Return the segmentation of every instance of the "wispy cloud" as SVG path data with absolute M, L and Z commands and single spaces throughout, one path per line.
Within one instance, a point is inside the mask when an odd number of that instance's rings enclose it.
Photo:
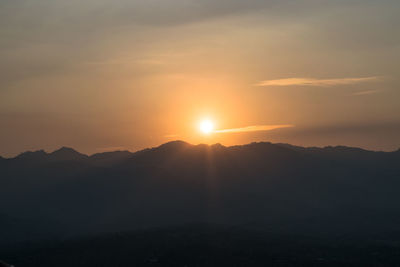
M 376 81 L 380 80 L 380 77 L 374 76 L 370 77 L 346 78 L 325 79 L 305 78 L 287 78 L 283 79 L 267 80 L 261 81 L 254 85 L 259 86 L 265 86 L 263 87 L 272 86 L 329 86 L 342 85 L 355 84 L 359 83 Z
M 149 57 L 150 58 L 128 58 L 110 59 L 94 61 L 85 61 L 82 63 L 89 65 L 120 65 L 129 64 L 150 65 L 162 65 L 166 63 L 162 60 L 158 59 Z
M 294 127 L 294 125 L 288 124 L 284 124 L 280 125 L 262 125 L 248 126 L 239 128 L 225 129 L 213 131 L 216 133 L 234 133 L 247 132 L 264 131 L 268 131 L 281 128 L 285 128 Z
M 367 90 L 365 91 L 361 91 L 353 93 L 352 95 L 355 96 L 367 95 L 374 94 L 380 92 L 380 90 Z

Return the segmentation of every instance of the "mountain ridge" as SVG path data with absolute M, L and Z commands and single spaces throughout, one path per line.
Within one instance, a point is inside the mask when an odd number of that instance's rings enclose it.
M 43 149 L 32 151 L 28 151 L 22 152 L 14 157 L 6 157 L 0 156 L 0 159 L 12 160 L 13 159 L 27 159 L 35 157 L 59 157 L 67 159 L 72 158 L 75 156 L 82 158 L 101 158 L 107 155 L 114 155 L 118 154 L 121 155 L 125 154 L 127 156 L 128 154 L 133 155 L 135 154 L 158 149 L 165 149 L 178 148 L 180 149 L 192 147 L 229 148 L 237 148 L 257 145 L 269 145 L 278 146 L 297 151 L 320 151 L 324 152 L 328 151 L 335 152 L 349 152 L 372 153 L 395 153 L 400 152 L 400 148 L 396 150 L 390 151 L 370 150 L 357 147 L 347 146 L 342 145 L 318 147 L 316 146 L 306 147 L 284 143 L 273 143 L 264 141 L 262 142 L 256 142 L 240 145 L 225 146 L 219 143 L 211 144 L 203 144 L 203 143 L 195 145 L 181 140 L 174 140 L 155 147 L 146 148 L 138 151 L 121 150 L 100 152 L 88 155 L 80 152 L 79 151 L 69 147 L 63 146 L 51 152 L 47 152 Z
M 62 148 L 52 153 L 41 151 L 25 153 L 15 159 L 2 160 L 0 166 L 0 208 L 4 220 L 0 220 L 0 240 L 23 241 L 57 237 L 61 238 L 106 232 L 113 232 L 187 223 L 217 223 L 272 230 L 277 232 L 314 233 L 335 235 L 346 233 L 367 235 L 376 232 L 391 232 L 400 231 L 399 220 L 400 152 L 374 152 L 342 147 L 334 148 L 309 149 L 286 145 L 263 142 L 227 147 L 220 145 L 192 145 L 179 140 L 156 147 L 135 152 L 124 151 L 100 153 L 88 156 L 67 148 Z M 13 226 L 3 224 L 7 221 L 14 221 Z

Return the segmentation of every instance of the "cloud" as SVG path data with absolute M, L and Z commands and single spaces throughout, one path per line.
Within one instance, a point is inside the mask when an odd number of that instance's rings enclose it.
M 367 91 L 362 91 L 356 92 L 351 95 L 355 96 L 366 95 L 374 94 L 379 92 L 379 90 L 365 90 Z
M 260 82 L 255 85 L 257 86 L 265 86 L 263 87 L 272 86 L 328 86 L 343 85 L 356 84 L 366 82 L 371 82 L 380 80 L 379 77 L 374 76 L 372 77 L 346 78 L 325 79 L 305 78 L 290 78 L 270 80 L 265 80 Z
M 273 8 L 283 0 L 249 0 L 245 1 L 239 0 L 203 0 L 199 1 L 193 0 L 107 0 L 69 0 L 67 4 L 65 1 L 43 0 L 38 0 L 31 4 L 28 0 L 4 0 L 0 2 L 0 22 L 8 21 L 17 24 L 27 22 L 33 24 L 34 27 L 39 27 L 50 20 L 55 23 L 67 23 L 75 29 L 89 25 L 103 29 L 108 26 L 145 25 L 159 26 L 163 27 L 191 23 L 216 18 L 238 14 L 244 14 L 262 9 Z M 42 19 L 45 14 L 46 18 Z
M 264 131 L 268 131 L 276 129 L 285 128 L 294 127 L 294 125 L 286 124 L 282 124 L 284 125 L 262 125 L 248 126 L 239 128 L 225 129 L 213 131 L 216 133 L 234 133 L 249 132 Z

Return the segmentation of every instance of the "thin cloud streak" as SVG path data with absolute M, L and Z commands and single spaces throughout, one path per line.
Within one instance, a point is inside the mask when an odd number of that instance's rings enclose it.
M 361 91 L 353 93 L 352 95 L 355 96 L 367 95 L 374 94 L 379 92 L 379 90 L 368 90 L 366 91 Z
M 264 131 L 268 131 L 276 129 L 285 128 L 294 127 L 294 125 L 288 124 L 284 124 L 282 125 L 261 125 L 249 126 L 238 128 L 227 129 L 217 130 L 213 132 L 216 133 L 236 133 L 249 132 Z
M 282 79 L 268 80 L 262 81 L 254 85 L 263 87 L 274 86 L 325 86 L 346 85 L 367 82 L 379 81 L 381 77 L 374 76 L 372 77 L 346 78 L 326 79 L 304 78 L 288 78 Z

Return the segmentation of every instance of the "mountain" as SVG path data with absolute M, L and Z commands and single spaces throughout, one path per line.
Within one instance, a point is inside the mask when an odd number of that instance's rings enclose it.
M 39 150 L 37 151 L 30 151 L 24 152 L 19 155 L 15 158 L 13 159 L 22 160 L 27 160 L 25 161 L 35 162 L 46 159 L 48 155 L 44 150 Z
M 80 153 L 71 148 L 65 147 L 63 147 L 49 154 L 48 155 L 49 159 L 50 159 L 54 161 L 66 161 L 83 160 L 88 158 L 88 156 Z
M 91 162 L 100 165 L 104 166 L 107 165 L 107 166 L 121 162 L 127 160 L 133 156 L 133 153 L 132 153 L 128 151 L 117 151 L 113 152 L 110 152 L 98 153 L 90 156 L 89 158 Z
M 43 150 L 24 152 L 11 160 L 18 160 L 23 161 L 29 163 L 40 163 L 53 162 L 72 161 L 76 161 L 83 160 L 88 158 L 88 156 L 80 153 L 71 148 L 63 147 L 51 153 L 48 153 Z
M 46 239 L 76 238 L 88 235 L 194 223 L 220 224 L 285 234 L 304 234 L 312 236 L 366 236 L 373 235 L 388 236 L 400 230 L 400 196 L 397 191 L 400 186 L 400 152 L 376 152 L 346 147 L 304 148 L 286 144 L 256 143 L 240 146 L 227 147 L 220 145 L 193 145 L 180 141 L 173 141 L 157 147 L 136 152 L 120 151 L 103 153 L 87 156 L 66 147 L 51 153 L 40 151 L 23 153 L 15 158 L 3 160 L 0 166 L 0 206 L 1 216 L 12 222 L 0 227 L 0 245 L 8 246 L 18 242 L 35 242 Z

